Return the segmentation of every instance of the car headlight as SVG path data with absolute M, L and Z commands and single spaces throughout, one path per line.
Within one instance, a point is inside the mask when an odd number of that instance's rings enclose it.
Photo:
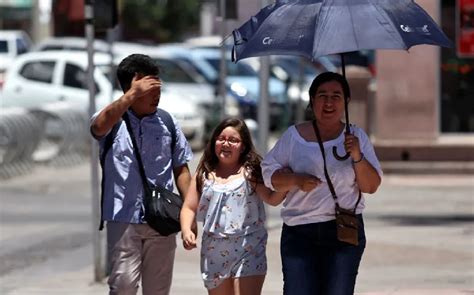
M 235 82 L 231 84 L 230 89 L 236 93 L 238 95 L 242 97 L 246 96 L 248 92 L 248 90 L 242 85 L 239 83 Z
M 225 112 L 226 116 L 236 117 L 241 115 L 240 108 L 238 103 L 236 100 L 236 99 L 229 95 L 226 95 L 225 106 Z

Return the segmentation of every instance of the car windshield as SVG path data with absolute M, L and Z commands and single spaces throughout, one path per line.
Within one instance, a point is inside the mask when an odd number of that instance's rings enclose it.
M 256 72 L 248 65 L 241 63 L 233 63 L 232 61 L 228 60 L 227 61 L 226 65 L 227 67 L 227 75 L 230 76 L 239 76 L 254 77 L 258 76 Z M 219 72 L 220 66 L 220 59 L 216 58 L 206 58 L 206 59 L 212 66 L 217 72 Z
M 197 59 L 195 60 L 184 57 L 176 57 L 175 59 L 181 62 L 186 63 L 190 66 L 198 73 L 209 83 L 214 83 L 218 78 L 217 71 L 205 61 L 204 61 Z
M 157 57 L 156 61 L 160 67 L 160 73 L 159 75 L 161 80 L 165 82 L 184 83 L 198 83 L 176 63 L 171 60 L 162 59 Z
M 300 72 L 300 67 L 301 65 L 299 60 L 297 59 L 284 58 L 280 58 L 276 60 L 276 64 L 279 65 L 289 73 L 292 75 L 298 75 Z M 310 65 L 304 61 L 303 60 L 302 66 L 303 64 L 303 71 L 304 75 L 311 76 L 313 76 L 317 74 L 317 70 L 311 65 Z

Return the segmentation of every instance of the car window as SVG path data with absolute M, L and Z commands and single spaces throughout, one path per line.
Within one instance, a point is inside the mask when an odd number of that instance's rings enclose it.
M 28 50 L 28 45 L 23 39 L 17 38 L 16 40 L 17 54 L 19 55 L 27 52 Z
M 46 83 L 52 83 L 55 64 L 55 61 L 40 61 L 36 62 L 30 62 L 25 64 L 20 71 L 20 75 L 29 80 Z
M 63 83 L 66 86 L 81 89 L 87 90 L 88 88 L 87 77 L 87 73 L 81 68 L 73 64 L 67 63 L 66 64 Z M 97 83 L 95 84 L 96 92 L 97 92 L 101 91 L 100 90 Z
M 7 53 L 8 51 L 8 44 L 6 40 L 0 40 L 0 53 Z

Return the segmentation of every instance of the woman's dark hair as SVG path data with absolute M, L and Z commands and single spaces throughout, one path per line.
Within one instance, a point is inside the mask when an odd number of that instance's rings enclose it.
M 257 153 L 253 144 L 250 132 L 246 124 L 242 119 L 234 118 L 227 118 L 222 121 L 214 130 L 201 158 L 196 171 L 197 188 L 199 193 L 202 193 L 203 180 L 208 178 L 210 173 L 215 170 L 219 162 L 218 158 L 215 151 L 215 144 L 218 137 L 226 127 L 233 127 L 240 135 L 244 148 L 239 159 L 239 163 L 246 169 L 245 177 L 254 183 L 263 183 L 262 177 L 261 166 L 260 168 L 261 156 Z
M 124 93 L 130 89 L 132 80 L 136 73 L 142 74 L 146 76 L 150 75 L 153 76 L 158 76 L 159 72 L 159 67 L 152 58 L 146 55 L 140 54 L 132 54 L 123 59 L 118 66 L 117 71 L 117 77 L 121 87 Z
M 348 83 L 345 77 L 338 73 L 330 72 L 324 72 L 320 74 L 313 80 L 313 81 L 309 89 L 309 103 L 308 107 L 312 109 L 312 98 L 316 93 L 318 88 L 323 84 L 327 82 L 334 81 L 338 82 L 341 85 L 345 99 L 350 98 L 351 94 L 350 93 L 350 88 Z

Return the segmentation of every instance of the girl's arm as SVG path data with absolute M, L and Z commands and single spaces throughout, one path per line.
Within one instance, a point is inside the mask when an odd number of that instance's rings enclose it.
M 272 191 L 263 184 L 257 184 L 256 187 L 256 192 L 261 199 L 266 203 L 272 206 L 277 206 L 285 199 L 287 192 L 288 191 L 280 192 Z
M 271 182 L 274 188 L 278 191 L 288 191 L 296 188 L 305 192 L 308 192 L 312 190 L 321 183 L 321 180 L 315 176 L 307 174 L 301 173 L 293 173 L 290 169 L 286 168 L 282 168 L 274 172 L 271 178 Z
M 195 218 L 199 202 L 199 194 L 197 190 L 196 181 L 195 175 L 191 180 L 190 185 L 184 200 L 183 206 L 180 213 L 180 222 L 182 234 L 183 245 L 185 249 L 190 250 L 196 247 L 196 241 L 197 235 Z

